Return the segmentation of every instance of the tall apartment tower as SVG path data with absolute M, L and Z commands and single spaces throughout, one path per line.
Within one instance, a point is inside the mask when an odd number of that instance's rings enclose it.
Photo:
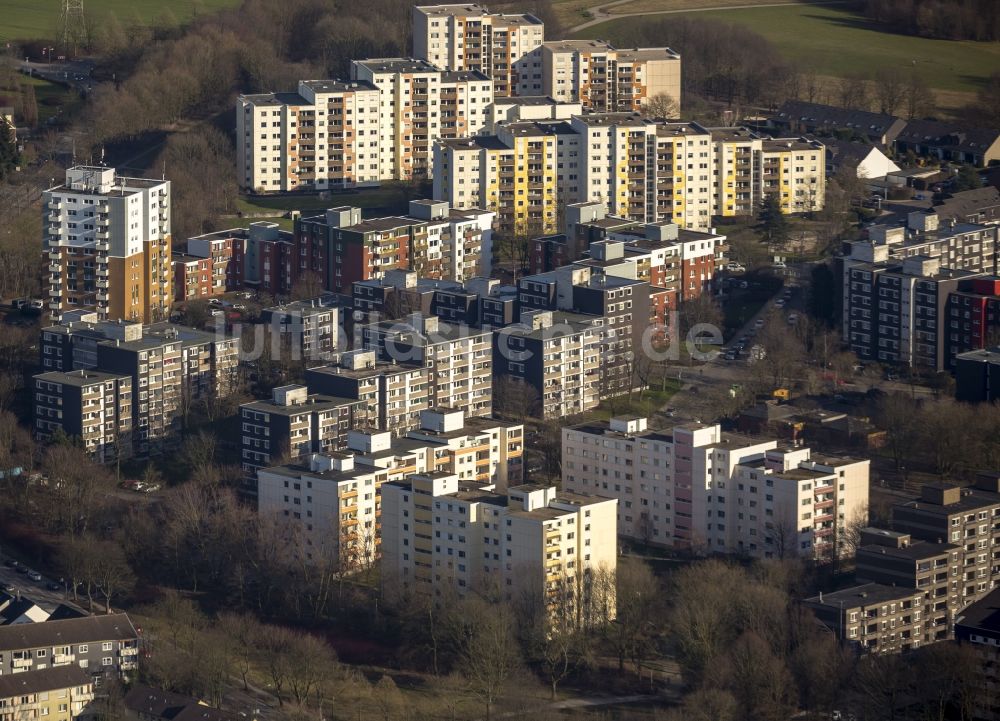
M 68 310 L 93 306 L 101 320 L 137 320 L 148 323 L 164 319 L 172 303 L 170 200 L 170 182 L 122 177 L 111 167 L 77 166 L 66 170 L 65 184 L 46 190 L 43 195 L 44 248 L 48 255 L 49 306 L 56 321 Z
M 580 102 L 584 109 L 599 112 L 624 112 L 639 111 L 653 96 L 666 95 L 676 103 L 679 112 L 681 99 L 681 56 L 668 47 L 652 48 L 616 49 L 604 42 L 597 40 L 564 40 L 544 43 L 540 50 L 543 73 L 543 93 L 559 102 Z
M 495 96 L 542 95 L 541 57 L 535 52 L 544 42 L 544 23 L 531 14 L 491 14 L 477 4 L 414 6 L 412 28 L 414 56 L 446 70 L 457 71 L 479 71 L 492 78 Z

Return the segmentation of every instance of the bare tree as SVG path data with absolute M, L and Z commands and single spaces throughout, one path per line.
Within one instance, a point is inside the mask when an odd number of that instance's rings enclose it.
M 644 115 L 656 119 L 673 119 L 679 117 L 679 106 L 676 100 L 666 93 L 659 93 L 648 98 L 643 107 Z
M 467 627 L 465 640 L 461 653 L 462 662 L 461 667 L 467 679 L 471 692 L 484 704 L 487 721 L 491 718 L 492 708 L 505 693 L 509 681 L 520 661 L 513 629 L 514 621 L 509 607 L 505 604 L 487 606 L 478 602 L 467 602 L 464 607 L 471 623 Z

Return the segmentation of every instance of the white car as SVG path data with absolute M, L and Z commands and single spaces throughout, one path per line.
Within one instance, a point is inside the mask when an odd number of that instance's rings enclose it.
M 41 581 L 42 577 L 39 572 L 32 570 L 28 570 L 27 577 L 31 580 L 36 582 Z
M 793 313 L 788 316 L 787 321 L 788 325 L 794 325 L 796 324 L 798 319 L 798 315 L 794 313 Z
M 774 302 L 775 307 L 780 308 L 778 309 L 783 308 L 785 304 L 785 300 L 780 298 Z
M 745 272 L 746 268 L 741 264 L 735 262 L 731 262 L 727 264 L 726 268 L 729 272 L 740 273 Z
M 776 269 L 786 269 L 787 267 L 786 263 L 782 261 L 777 261 L 773 263 L 772 267 Z

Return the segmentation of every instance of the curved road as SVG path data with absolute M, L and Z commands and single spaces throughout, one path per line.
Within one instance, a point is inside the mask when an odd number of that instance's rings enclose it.
M 849 0 L 818 0 L 814 2 L 786 2 L 759 4 L 729 5 L 706 7 L 623 13 L 606 13 L 608 8 L 632 2 L 634 0 L 615 0 L 611 2 L 603 3 L 585 10 L 593 16 L 591 19 L 568 29 L 566 33 L 571 35 L 589 27 L 612 20 L 616 20 L 630 17 L 728 10 L 735 10 L 803 5 L 824 5 L 843 4 Z

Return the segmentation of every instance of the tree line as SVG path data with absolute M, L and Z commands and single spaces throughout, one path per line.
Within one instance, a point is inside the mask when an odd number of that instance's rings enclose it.
M 866 17 L 875 22 L 884 25 L 892 32 L 951 40 L 1000 41 L 1000 8 L 994 0 L 862 0 L 863 11 Z

